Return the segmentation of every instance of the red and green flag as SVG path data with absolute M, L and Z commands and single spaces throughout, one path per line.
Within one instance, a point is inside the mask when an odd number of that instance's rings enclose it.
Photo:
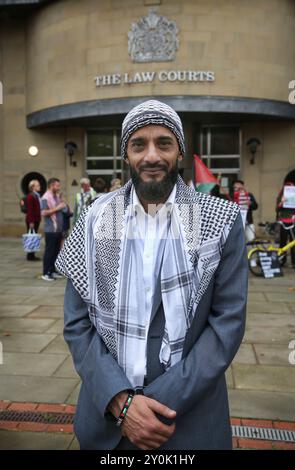
M 209 193 L 215 185 L 219 185 L 219 181 L 217 179 L 206 166 L 198 155 L 193 155 L 194 161 L 193 160 L 194 176 L 194 183 L 196 191 L 200 192 Z

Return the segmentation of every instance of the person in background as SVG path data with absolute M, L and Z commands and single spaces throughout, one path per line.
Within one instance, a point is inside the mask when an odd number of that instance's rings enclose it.
M 85 207 L 89 206 L 96 196 L 96 191 L 91 187 L 89 178 L 84 178 L 80 179 L 80 184 L 81 188 L 80 192 L 76 194 L 75 198 L 74 213 L 73 220 L 73 224 L 75 224 L 80 216 Z
M 40 193 L 40 184 L 38 180 L 31 180 L 28 186 L 29 192 L 26 199 L 27 209 L 26 218 L 27 232 L 32 228 L 37 234 L 41 219 L 40 198 L 39 191 Z M 27 261 L 40 261 L 40 258 L 36 257 L 34 252 L 28 252 L 27 255 Z
M 245 233 L 246 241 L 249 242 L 255 239 L 255 226 L 253 222 L 253 216 L 252 212 L 258 209 L 258 205 L 253 194 L 249 192 L 245 189 L 244 181 L 240 180 L 236 180 L 233 184 L 233 191 L 234 189 L 233 197 L 233 201 L 237 203 L 240 206 L 241 212 L 245 214 Z
M 95 180 L 94 184 L 94 188 L 97 194 L 97 195 L 108 192 L 107 184 L 105 180 L 101 177 L 97 177 Z
M 220 185 L 216 184 L 212 189 L 210 192 L 210 195 L 213 196 L 223 199 L 228 200 L 230 200 L 229 196 L 221 191 Z
M 195 186 L 192 179 L 188 179 L 190 180 L 186 181 L 187 186 L 188 186 L 193 189 L 195 189 Z
M 70 208 L 67 202 L 65 195 L 65 193 L 61 192 L 59 196 L 60 196 L 60 201 L 66 204 L 66 205 L 63 211 L 63 223 L 62 232 L 61 249 L 69 234 L 70 226 L 70 220 L 72 216 L 73 218 L 73 213 Z
M 66 209 L 66 204 L 60 201 L 59 194 L 61 187 L 60 180 L 57 178 L 50 178 L 48 181 L 48 189 L 41 199 L 41 214 L 44 218 L 45 245 L 45 249 L 43 261 L 43 274 L 42 279 L 46 281 L 53 281 L 62 276 L 55 271 L 55 262 L 61 247 L 63 224 L 63 213 Z
M 284 196 L 284 187 L 283 187 L 279 193 L 277 199 L 276 206 L 277 220 L 283 222 L 285 226 L 289 226 L 295 224 L 295 208 L 287 208 L 283 206 L 286 200 Z M 288 241 L 292 241 L 292 236 L 289 230 L 285 230 L 283 226 L 280 225 L 280 248 L 286 245 Z M 292 268 L 295 269 L 295 248 L 291 248 L 291 258 Z M 294 182 L 285 182 L 284 186 L 294 186 Z
M 120 188 L 121 188 L 121 180 L 119 178 L 115 178 L 111 180 L 110 192 L 115 191 Z

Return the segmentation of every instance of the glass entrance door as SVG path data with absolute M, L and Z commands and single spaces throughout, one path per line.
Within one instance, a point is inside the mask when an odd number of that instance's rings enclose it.
M 213 125 L 207 125 L 201 127 L 201 137 L 200 141 L 201 157 L 208 168 L 210 168 L 211 172 L 220 178 L 221 184 L 221 188 L 224 192 L 228 192 L 232 185 L 233 181 L 239 178 L 240 169 L 241 141 L 241 132 L 239 126 Z
M 120 155 L 120 130 L 115 128 L 103 128 L 99 129 L 92 129 L 87 131 L 86 136 L 86 171 L 93 186 L 97 177 L 103 178 L 106 182 L 108 187 L 110 186 L 110 181 L 114 178 L 120 178 L 122 186 L 127 181 L 128 177 L 128 171 L 126 165 Z

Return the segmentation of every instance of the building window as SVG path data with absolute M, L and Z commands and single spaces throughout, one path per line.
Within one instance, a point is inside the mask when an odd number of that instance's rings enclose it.
M 241 139 L 241 132 L 239 127 L 235 126 L 229 126 L 212 125 L 208 126 L 203 126 L 201 130 L 201 155 L 202 159 L 206 165 L 211 170 L 213 174 L 221 176 L 221 185 L 226 188 L 230 187 L 233 181 L 239 177 L 240 169 Z
M 100 176 L 109 184 L 111 179 L 115 177 L 121 179 L 122 185 L 126 179 L 126 169 L 123 161 L 120 155 L 120 129 L 115 129 L 104 128 L 100 129 L 92 129 L 87 131 L 86 136 L 86 171 L 93 185 L 96 177 Z

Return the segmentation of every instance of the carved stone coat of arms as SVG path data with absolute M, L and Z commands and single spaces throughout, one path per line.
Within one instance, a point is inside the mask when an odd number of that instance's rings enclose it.
M 141 18 L 137 23 L 132 23 L 131 29 L 128 34 L 128 50 L 133 62 L 149 62 L 172 61 L 175 57 L 175 53 L 179 46 L 179 42 L 177 37 L 178 29 L 175 22 L 170 20 L 163 16 L 159 16 L 152 8 L 146 17 Z

